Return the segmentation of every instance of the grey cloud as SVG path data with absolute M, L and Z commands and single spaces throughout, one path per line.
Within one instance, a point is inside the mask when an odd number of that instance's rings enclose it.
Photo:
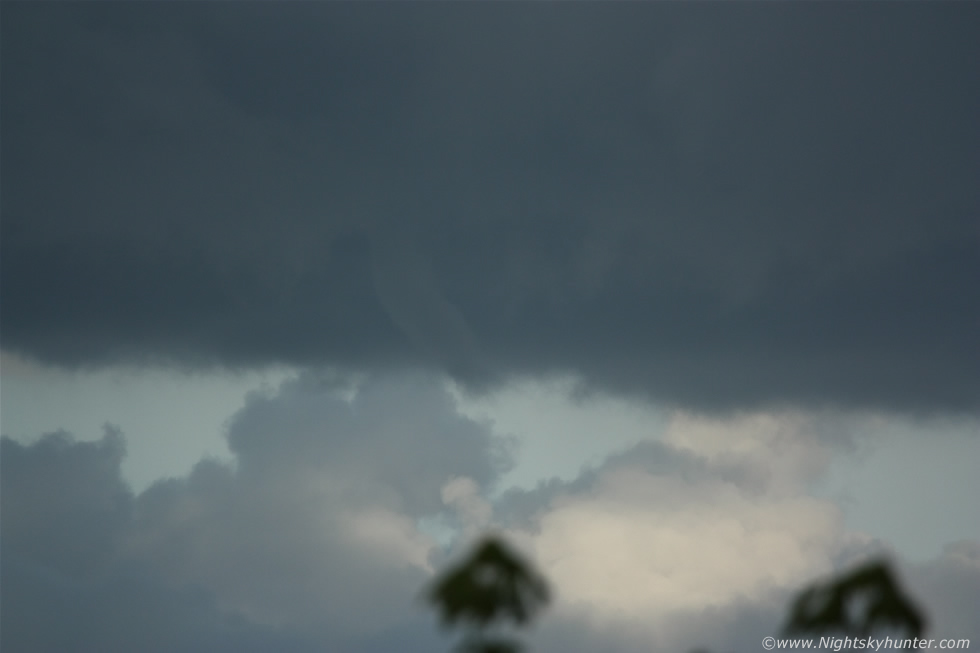
M 67 434 L 51 434 L 28 446 L 3 438 L 0 453 L 3 504 L 1 645 L 4 651 L 286 651 L 341 650 L 362 653 L 448 649 L 449 642 L 435 633 L 433 621 L 414 600 L 428 575 L 416 567 L 391 563 L 400 557 L 376 549 L 407 540 L 399 530 L 369 530 L 398 523 L 375 518 L 403 514 L 409 521 L 434 509 L 440 479 L 467 473 L 489 485 L 501 470 L 496 439 L 488 429 L 458 416 L 449 394 L 430 378 L 418 374 L 384 379 L 368 378 L 350 403 L 338 397 L 338 387 L 328 378 L 306 375 L 283 384 L 275 393 L 256 394 L 229 423 L 228 436 L 235 464 L 203 460 L 188 476 L 167 480 L 134 497 L 120 480 L 119 465 L 125 450 L 121 435 L 110 429 L 99 443 L 74 442 Z M 608 627 L 586 615 L 561 609 L 549 615 L 531 638 L 536 650 L 682 651 L 702 645 L 717 653 L 749 649 L 779 624 L 786 597 L 781 594 L 764 601 L 736 600 L 710 609 L 676 614 L 669 629 L 652 634 L 643 624 Z M 936 614 L 936 636 L 977 637 L 971 618 L 978 587 L 976 542 L 952 545 L 942 559 L 923 565 L 907 565 L 910 589 Z M 752 472 L 719 458 L 715 463 L 665 445 L 647 444 L 609 460 L 604 469 L 631 467 L 683 480 L 696 503 L 696 489 L 710 483 L 725 483 L 751 492 L 759 480 Z M 519 516 L 533 523 L 532 504 L 546 508 L 558 493 L 574 498 L 594 491 L 598 469 L 569 484 L 553 484 L 519 506 L 498 506 L 498 517 L 510 528 Z M 835 564 L 849 563 L 871 550 L 859 547 L 840 551 Z M 349 539 L 358 526 L 349 516 L 368 516 L 366 539 Z M 650 506 L 671 504 L 673 497 L 644 497 Z M 766 455 L 783 459 L 775 448 Z
M 274 650 L 286 653 L 304 653 L 322 650 L 317 644 L 294 634 L 252 623 L 246 619 L 219 610 L 207 592 L 170 589 L 159 580 L 140 573 L 118 573 L 93 579 L 82 579 L 61 576 L 49 569 L 26 564 L 5 555 L 3 562 L 3 590 L 2 643 L 4 651 L 50 653 L 78 650 L 172 652 L 178 651 L 255 652 Z
M 99 443 L 76 442 L 66 433 L 49 434 L 28 447 L 2 438 L 2 557 L 0 561 L 3 610 L 0 616 L 0 644 L 5 652 L 56 652 L 77 650 L 126 651 L 259 651 L 272 649 L 298 653 L 320 649 L 296 635 L 255 624 L 241 616 L 221 611 L 208 591 L 188 586 L 173 587 L 156 571 L 122 554 L 122 542 L 133 525 L 135 500 L 120 477 L 119 466 L 123 452 L 122 435 L 110 429 Z
M 3 481 L 2 504 L 4 538 L 3 555 L 17 558 L 28 557 L 60 574 L 82 574 L 100 569 L 107 564 L 122 532 L 132 517 L 133 497 L 117 473 L 124 453 L 124 443 L 120 432 L 107 428 L 105 436 L 98 443 L 77 443 L 66 433 L 49 434 L 30 447 L 3 438 L 0 460 Z
M 438 636 L 417 600 L 438 548 L 416 529 L 416 518 L 444 510 L 439 493 L 446 480 L 464 474 L 490 486 L 508 462 L 506 442 L 457 413 L 451 396 L 436 379 L 419 374 L 365 380 L 348 404 L 332 379 L 308 374 L 285 383 L 274 393 L 255 394 L 228 424 L 228 437 L 235 464 L 203 460 L 185 477 L 162 480 L 135 497 L 121 479 L 122 435 L 111 429 L 99 443 L 75 442 L 68 434 L 51 434 L 30 445 L 2 440 L 3 649 L 14 651 L 97 650 L 112 651 L 348 650 L 368 653 L 399 650 L 398 642 L 426 650 L 438 646 Z
M 212 589 L 223 603 L 269 623 L 293 623 L 355 646 L 362 637 L 409 626 L 418 618 L 414 601 L 427 576 L 425 569 L 437 548 L 417 531 L 415 519 L 443 511 L 439 490 L 452 476 L 467 475 L 490 487 L 506 462 L 506 452 L 486 428 L 458 415 L 449 393 L 432 377 L 413 375 L 364 381 L 350 403 L 334 395 L 331 388 L 309 375 L 284 384 L 274 396 L 254 396 L 229 424 L 228 441 L 235 458 L 235 470 L 217 463 L 200 463 L 188 477 L 156 485 L 139 497 L 135 522 L 128 543 L 135 555 L 151 560 L 170 578 L 195 580 Z
M 970 610 L 972 606 L 980 605 L 980 540 L 965 540 L 948 544 L 942 555 L 934 560 L 913 565 L 908 575 L 908 584 L 927 608 L 932 616 L 930 636 L 958 638 L 966 637 L 976 642 L 980 636 L 980 624 Z
M 971 288 L 980 271 L 977 224 L 980 97 L 972 80 L 979 12 L 972 4 L 856 5 L 601 4 L 571 5 L 78 5 L 11 5 L 3 29 L 3 347 L 64 366 L 101 365 L 121 360 L 233 366 L 330 363 L 364 369 L 419 367 L 446 369 L 475 388 L 525 374 L 577 373 L 594 386 L 706 410 L 784 404 L 864 406 L 907 412 L 976 411 L 980 394 L 979 305 Z
M 349 403 L 312 373 L 284 383 L 278 393 L 270 396 L 254 395 L 229 423 L 228 440 L 240 474 L 261 476 L 305 470 L 357 479 L 360 486 L 387 486 L 411 515 L 420 516 L 441 510 L 440 489 L 450 476 L 468 476 L 487 489 L 512 465 L 512 445 L 508 439 L 494 435 L 485 424 L 477 423 L 457 413 L 454 401 L 438 377 L 417 372 L 370 379 L 361 384 Z

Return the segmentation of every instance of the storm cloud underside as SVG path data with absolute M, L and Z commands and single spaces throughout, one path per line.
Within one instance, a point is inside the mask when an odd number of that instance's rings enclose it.
M 204 4 L 76 5 L 11 3 L 4 6 L 2 50 L 2 328 L 4 349 L 70 368 L 147 361 L 195 368 L 330 364 L 358 370 L 422 367 L 445 370 L 475 389 L 518 376 L 572 373 L 591 386 L 700 410 L 780 405 L 867 407 L 903 412 L 977 411 L 980 394 L 980 307 L 974 287 L 980 276 L 978 159 L 980 155 L 980 92 L 975 81 L 980 11 L 973 3 L 684 5 L 676 3 L 486 4 Z

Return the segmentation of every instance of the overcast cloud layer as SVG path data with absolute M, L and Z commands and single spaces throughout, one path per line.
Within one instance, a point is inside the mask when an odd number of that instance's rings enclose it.
M 531 557 L 552 582 L 558 600 L 532 637 L 535 650 L 547 653 L 565 651 L 682 652 L 701 645 L 718 652 L 759 650 L 760 638 L 778 631 L 791 593 L 814 577 L 883 550 L 884 544 L 845 529 L 837 505 L 808 495 L 806 485 L 824 471 L 833 451 L 814 420 L 791 415 L 754 415 L 723 421 L 674 414 L 663 438 L 644 442 L 569 481 L 546 484 L 533 491 L 514 490 L 492 503 L 487 491 L 507 468 L 509 440 L 463 416 L 438 380 L 417 375 L 368 380 L 350 402 L 338 397 L 336 386 L 309 375 L 285 383 L 275 392 L 254 395 L 229 423 L 230 463 L 203 461 L 188 475 L 163 481 L 135 496 L 120 479 L 124 436 L 110 430 L 100 442 L 77 442 L 66 434 L 50 434 L 30 445 L 2 439 L 2 604 L 0 630 L 4 652 L 91 651 L 335 651 L 374 653 L 447 650 L 450 645 L 417 598 L 435 571 L 485 529 L 496 529 Z M 980 598 L 980 541 L 962 541 L 928 564 L 900 566 L 910 591 L 926 605 L 936 637 L 980 637 L 974 610 Z M 456 535 L 442 545 L 421 527 L 419 518 L 441 519 Z
M 785 404 L 862 406 L 901 411 L 977 411 L 980 406 L 978 172 L 980 160 L 980 92 L 975 81 L 980 11 L 975 3 L 485 4 L 205 3 L 101 4 L 4 3 L 2 27 L 2 347 L 64 366 L 160 361 L 196 366 L 330 363 L 363 369 L 415 366 L 444 369 L 477 387 L 522 373 L 575 372 L 592 385 L 703 409 Z

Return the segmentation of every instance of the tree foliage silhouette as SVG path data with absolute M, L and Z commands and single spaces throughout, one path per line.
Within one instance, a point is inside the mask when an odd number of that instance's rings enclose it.
M 437 610 L 445 627 L 461 625 L 470 630 L 457 649 L 462 653 L 516 653 L 523 648 L 517 640 L 487 636 L 488 629 L 508 620 L 518 627 L 529 624 L 551 599 L 547 581 L 531 565 L 509 549 L 501 539 L 488 537 L 482 540 L 462 563 L 449 569 L 427 589 L 426 598 Z M 923 637 L 927 624 L 925 616 L 912 600 L 903 593 L 889 564 L 885 560 L 877 559 L 825 581 L 815 582 L 799 593 L 791 606 L 784 630 L 788 635 L 845 635 L 855 637 L 867 637 L 879 630 L 902 631 L 906 637 Z
M 790 634 L 810 634 L 833 633 L 865 638 L 878 629 L 894 629 L 904 631 L 908 637 L 922 637 L 926 628 L 926 618 L 913 602 L 903 594 L 889 565 L 883 560 L 875 560 L 823 583 L 816 583 L 803 590 L 793 603 L 785 630 Z
M 507 547 L 501 539 L 488 537 L 482 540 L 462 563 L 446 571 L 428 590 L 427 598 L 436 608 L 444 625 L 450 627 L 461 625 L 469 630 L 458 650 L 468 653 L 515 653 L 522 648 L 518 641 L 487 635 L 487 629 L 510 620 L 515 626 L 524 626 L 531 622 L 550 599 L 550 592 L 546 581 L 531 565 Z

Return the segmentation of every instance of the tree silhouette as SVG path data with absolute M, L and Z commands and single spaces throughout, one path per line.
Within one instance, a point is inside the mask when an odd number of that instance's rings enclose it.
M 474 549 L 470 556 L 459 565 L 448 570 L 428 589 L 427 598 L 439 612 L 444 626 L 463 625 L 468 631 L 458 650 L 467 653 L 515 653 L 523 647 L 516 640 L 487 636 L 487 629 L 508 620 L 519 627 L 528 624 L 551 598 L 547 583 L 530 565 L 507 547 L 501 539 L 486 536 Z
M 507 620 L 520 627 L 529 624 L 549 601 L 550 594 L 546 580 L 527 562 L 514 553 L 497 537 L 485 537 L 462 563 L 449 569 L 428 588 L 426 598 L 438 610 L 444 627 L 463 625 L 469 631 L 457 649 L 461 653 L 517 653 L 523 648 L 517 640 L 487 636 L 488 629 Z M 843 635 L 866 638 L 878 629 L 895 629 L 910 637 L 923 637 L 927 624 L 924 614 L 901 590 L 889 564 L 879 558 L 828 580 L 811 584 L 800 593 L 792 604 L 784 631 L 789 635 Z
M 838 633 L 858 637 L 867 637 L 876 629 L 893 628 L 904 631 L 909 637 L 922 637 L 926 627 L 925 617 L 910 599 L 903 595 L 888 564 L 883 560 L 876 560 L 823 583 L 817 583 L 803 590 L 793 603 L 785 631 L 794 634 Z

